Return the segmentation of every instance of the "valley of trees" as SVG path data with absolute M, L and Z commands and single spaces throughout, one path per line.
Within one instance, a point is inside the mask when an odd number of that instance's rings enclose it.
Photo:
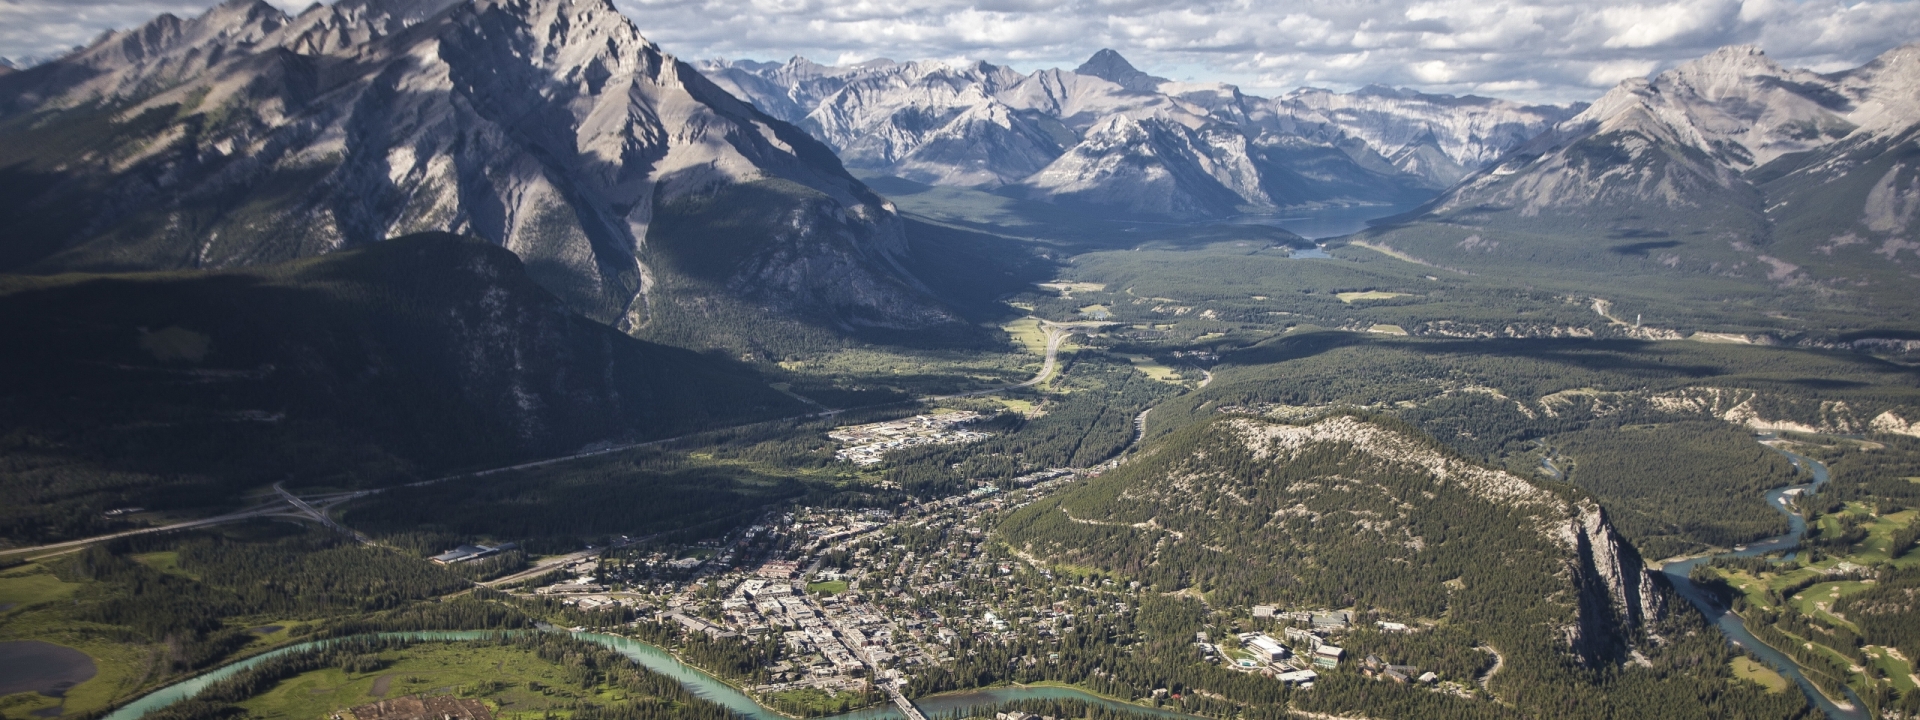
M 1804 481 L 1784 456 L 1754 442 L 1750 434 L 1721 422 L 1709 420 L 1579 431 L 1547 437 L 1546 443 L 1569 464 L 1561 469 L 1570 481 L 1590 492 L 1606 506 L 1611 518 L 1648 558 L 1665 558 L 1700 551 L 1709 546 L 1724 548 L 1788 532 L 1788 521 L 1763 500 L 1768 490 Z

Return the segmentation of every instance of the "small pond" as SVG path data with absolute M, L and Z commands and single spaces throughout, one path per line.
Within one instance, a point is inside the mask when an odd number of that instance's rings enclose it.
M 89 656 L 73 648 L 41 641 L 0 642 L 0 696 L 23 692 L 35 692 L 52 697 L 61 697 L 70 688 L 97 675 L 97 667 Z

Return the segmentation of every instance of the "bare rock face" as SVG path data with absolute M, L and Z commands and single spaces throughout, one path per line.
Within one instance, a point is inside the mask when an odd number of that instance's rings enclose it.
M 1562 542 L 1574 555 L 1569 564 L 1580 607 L 1576 622 L 1568 627 L 1568 645 L 1582 658 L 1617 656 L 1625 644 L 1622 640 L 1666 614 L 1665 598 L 1656 591 L 1659 586 L 1639 555 L 1608 521 L 1604 509 L 1589 498 L 1574 503 L 1576 515 L 1566 521 Z
M 714 61 L 700 66 L 731 92 L 803 127 L 840 152 L 849 165 L 932 184 L 1011 190 L 1034 198 L 1160 216 L 1200 218 L 1332 204 L 1399 203 L 1423 200 L 1573 113 L 1572 109 L 1372 88 L 1348 95 L 1306 88 L 1275 100 L 1246 95 L 1228 84 L 1176 82 L 1142 73 L 1114 50 L 1103 50 L 1073 71 L 1050 69 L 1023 75 L 984 62 L 957 68 L 934 62 L 897 63 L 883 60 L 845 67 L 823 66 L 798 57 L 783 65 Z
M 29 190 L 20 212 L 0 214 L 0 226 L 19 239 L 0 251 L 0 269 L 33 272 L 245 265 L 313 255 L 410 232 L 447 231 L 484 237 L 519 254 L 534 277 L 584 314 L 641 334 L 669 304 L 702 301 L 701 294 L 773 281 L 787 291 L 725 297 L 826 325 L 918 328 L 952 319 L 897 262 L 906 245 L 894 208 L 846 173 L 832 153 L 804 133 L 741 102 L 644 38 L 633 24 L 604 0 L 350 0 L 289 16 L 262 2 L 232 1 L 190 21 L 164 16 L 63 59 L 0 79 L 0 109 L 23 130 L 0 138 L 13 157 L 29 160 L 1 181 Z M 672 259 L 705 253 L 714 233 L 681 222 L 673 238 L 654 237 L 664 215 L 745 187 L 783 223 L 727 238 L 716 281 L 673 286 L 701 288 L 654 297 L 655 286 L 684 271 Z M 48 146 L 43 140 L 79 126 L 90 133 L 83 144 Z M 39 217 L 55 208 L 82 211 L 60 221 Z
M 1031 196 L 1042 199 L 1138 209 L 1150 214 L 1196 217 L 1229 215 L 1250 204 L 1246 195 L 1259 193 L 1257 171 L 1251 167 L 1245 152 L 1243 136 L 1229 132 L 1197 132 L 1182 125 L 1153 119 L 1139 120 L 1115 114 L 1087 132 L 1085 139 L 1023 183 Z
M 1165 78 L 1155 77 L 1137 69 L 1115 50 L 1103 48 L 1074 70 L 1075 74 L 1100 78 L 1134 91 L 1145 92 L 1156 91 L 1161 83 L 1171 82 Z
M 1303 88 L 1271 101 L 1274 115 L 1294 125 L 1304 135 L 1332 140 L 1341 136 L 1357 139 L 1389 161 L 1396 169 L 1420 179 L 1427 187 L 1448 188 L 1579 111 L 1584 105 L 1570 107 L 1529 105 L 1485 97 L 1438 95 L 1371 85 L 1355 92 L 1342 94 L 1314 88 Z
M 1825 246 L 1798 249 L 1830 256 L 1850 245 L 1861 245 L 1841 254 L 1864 254 L 1878 249 L 1887 260 L 1908 248 L 1911 174 L 1904 146 L 1920 121 L 1920 44 L 1893 49 L 1861 68 L 1827 75 L 1781 67 L 1753 46 L 1730 46 L 1651 78 L 1626 80 L 1578 115 L 1515 150 L 1511 156 L 1452 190 L 1431 209 L 1439 217 L 1495 208 L 1516 218 L 1567 217 L 1607 222 L 1631 213 L 1669 213 L 1680 224 L 1725 236 L 1724 241 L 1758 245 L 1778 239 Z M 1794 272 L 1772 263 L 1783 281 Z M 1847 219 L 1836 227 L 1835 209 Z

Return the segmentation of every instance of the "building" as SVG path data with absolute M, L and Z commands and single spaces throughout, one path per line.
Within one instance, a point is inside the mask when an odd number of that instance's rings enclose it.
M 1344 653 L 1343 649 L 1332 645 L 1321 643 L 1313 650 L 1312 661 L 1315 666 L 1331 669 L 1337 666 Z
M 1263 662 L 1277 662 L 1286 658 L 1291 652 L 1278 641 L 1264 634 L 1258 634 L 1247 640 L 1245 647 Z
M 456 698 L 448 696 L 429 696 L 412 695 L 354 707 L 349 711 L 355 720 L 491 720 L 493 716 L 491 711 L 481 700 Z
M 1264 618 L 1269 619 L 1274 617 L 1277 609 L 1273 606 L 1267 605 L 1257 605 L 1252 607 L 1252 615 L 1256 618 Z
M 603 585 L 584 582 L 571 582 L 542 587 L 535 590 L 535 594 L 540 595 L 602 593 L 609 589 Z
M 1345 611 L 1311 613 L 1311 623 L 1315 629 L 1345 629 L 1351 624 L 1351 614 Z
M 1295 671 L 1283 672 L 1276 675 L 1275 679 L 1288 684 L 1303 684 L 1310 683 L 1317 677 L 1317 673 L 1311 670 L 1297 670 Z
M 797 563 L 789 561 L 770 561 L 762 564 L 755 572 L 760 578 L 783 580 L 792 578 L 797 570 Z
M 1283 635 L 1291 642 L 1309 645 L 1311 647 L 1317 647 L 1321 641 L 1320 637 L 1308 631 L 1296 628 L 1286 628 Z

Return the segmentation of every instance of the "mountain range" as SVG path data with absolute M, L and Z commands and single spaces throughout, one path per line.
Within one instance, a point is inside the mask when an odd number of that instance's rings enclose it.
M 1018 197 L 1189 220 L 1333 205 L 1417 203 L 1582 109 L 1371 87 L 1345 94 L 1307 87 L 1278 98 L 1257 97 L 1221 83 L 1176 82 L 1146 74 L 1109 48 L 1073 70 L 1048 69 L 1026 74 L 983 62 L 967 65 L 879 60 L 836 68 L 797 57 L 784 64 L 710 61 L 698 66 L 728 91 L 820 137 L 854 169 L 931 184 L 985 188 Z
M 1647 79 L 1626 80 L 1576 116 L 1563 121 L 1392 226 L 1361 238 L 1409 252 L 1426 261 L 1471 272 L 1537 270 L 1618 278 L 1622 272 L 1661 276 L 1709 276 L 1748 281 L 1764 292 L 1795 288 L 1892 321 L 1913 319 L 1913 281 L 1920 276 L 1920 245 L 1915 236 L 1920 200 L 1914 141 L 1920 138 L 1920 43 L 1896 48 L 1857 68 L 1828 74 L 1782 67 L 1753 46 L 1729 47 Z
M 604 0 L 345 0 L 290 15 L 260 0 L 230 0 L 191 20 L 165 15 L 48 63 L 0 77 L 0 187 L 12 199 L 0 212 L 0 272 L 33 273 L 235 267 L 323 254 L 411 232 L 446 231 L 484 238 L 521 256 L 530 274 L 580 313 L 640 336 L 695 333 L 729 318 L 772 316 L 831 331 L 922 329 L 955 318 L 902 263 L 908 251 L 903 223 L 889 203 L 847 173 L 829 148 L 728 94 L 644 38 L 634 24 Z M 745 205 L 751 212 L 714 214 L 713 207 Z

